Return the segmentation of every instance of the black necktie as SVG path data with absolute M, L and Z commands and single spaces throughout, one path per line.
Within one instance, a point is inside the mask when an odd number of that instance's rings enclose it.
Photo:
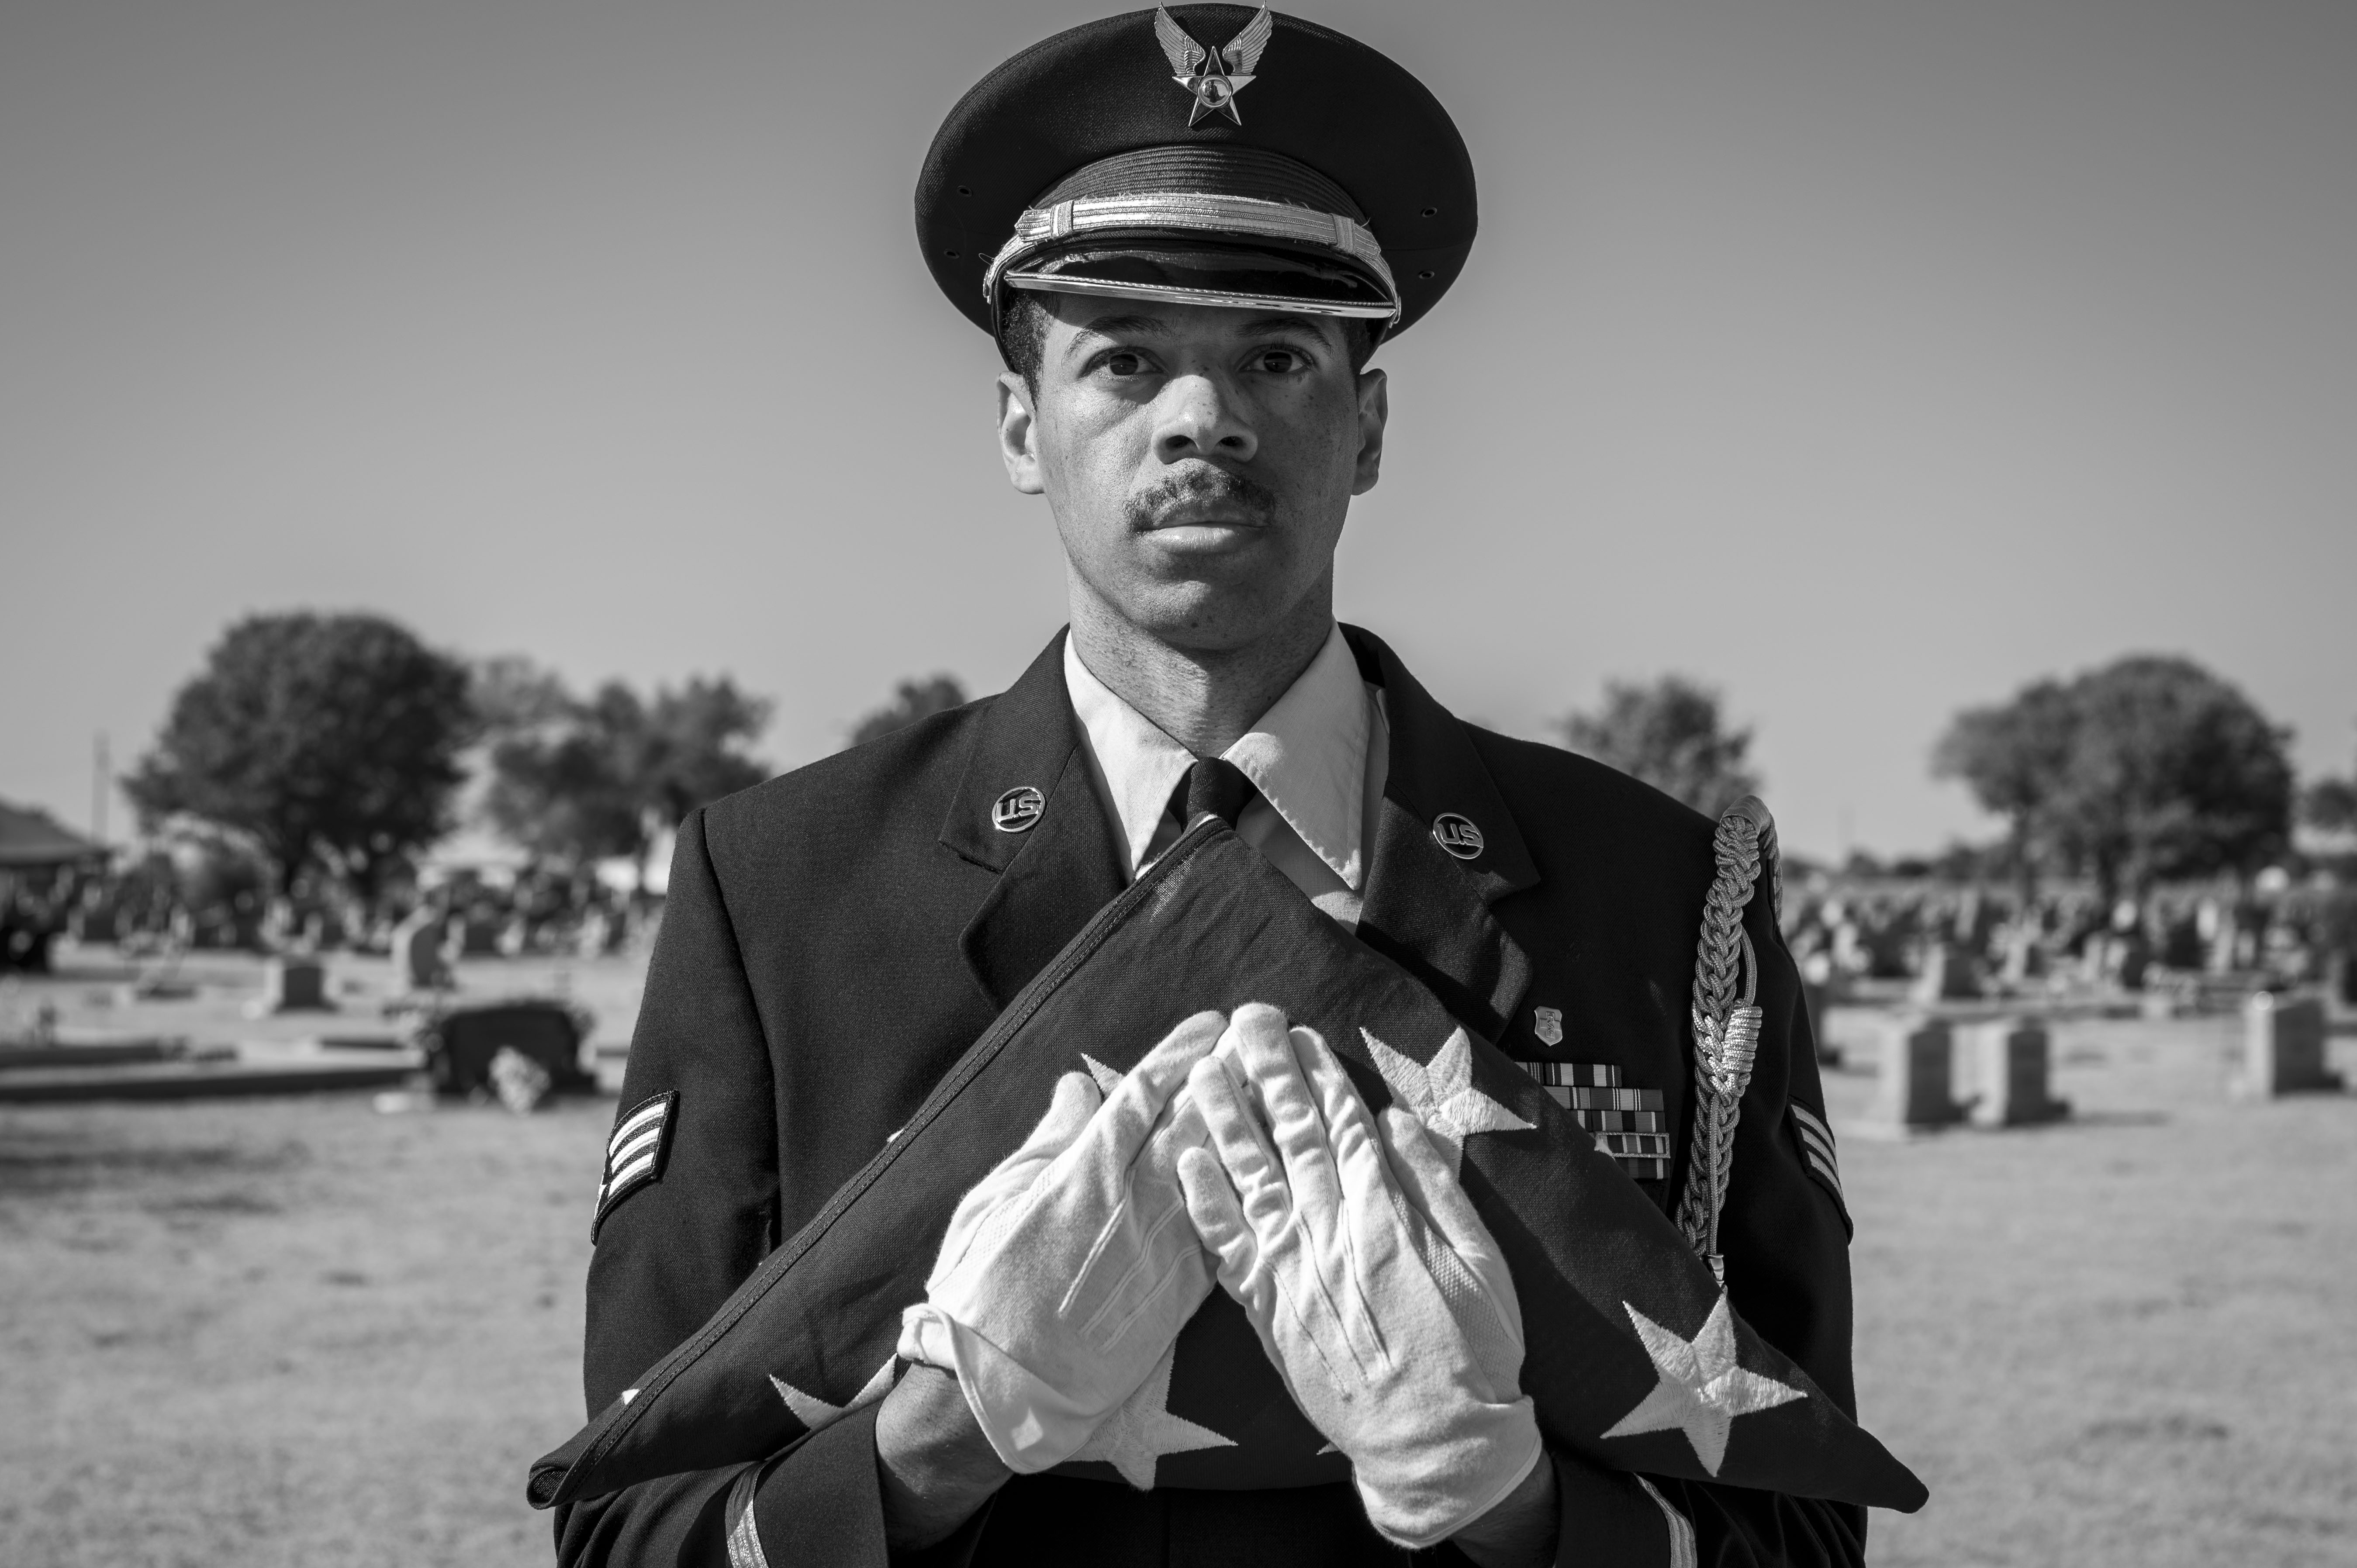
M 1189 825 L 1206 812 L 1218 816 L 1232 829 L 1256 791 L 1249 779 L 1235 765 L 1219 757 L 1196 760 L 1179 789 L 1173 791 L 1172 807 L 1180 815 L 1182 826 Z

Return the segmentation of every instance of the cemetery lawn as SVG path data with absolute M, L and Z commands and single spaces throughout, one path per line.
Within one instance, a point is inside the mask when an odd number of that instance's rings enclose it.
M 522 1502 L 524 1466 L 580 1421 L 577 1371 L 588 1207 L 612 1101 L 574 1101 L 526 1120 L 486 1108 L 381 1116 L 364 1096 L 151 1105 L 0 1106 L 0 1554 L 15 1568 L 180 1564 L 523 1565 L 551 1561 L 548 1520 Z M 2061 1128 L 1842 1146 L 1855 1218 L 1859 1389 L 1866 1419 L 1932 1486 L 1932 1504 L 1918 1517 L 1875 1515 L 1870 1554 L 1878 1564 L 2331 1564 L 2357 1560 L 2357 1096 L 2230 1106 L 2222 1098 L 2229 1023 L 2069 1026 L 2058 1033 L 2056 1087 L 2083 1114 Z M 1836 1127 L 1863 1110 L 1873 1080 L 1844 1072 L 1827 1079 Z M 2357 1042 L 2339 1039 L 2338 1066 L 2357 1069 Z
M 1899 1145 L 1846 1139 L 1840 1156 L 1857 1231 L 1853 1246 L 1860 1415 L 1931 1487 L 1932 1503 L 1917 1516 L 1873 1514 L 1868 1555 L 1878 1565 L 2316 1565 L 2357 1563 L 2357 1095 L 2304 1096 L 2252 1105 L 2225 1099 L 2238 1020 L 2065 1024 L 2054 1034 L 2055 1088 L 2079 1112 L 2072 1122 L 2002 1133 L 1953 1132 Z M 1825 1081 L 1835 1127 L 1865 1112 L 1874 1079 L 1840 1072 Z M 2336 1069 L 2357 1083 L 2357 1038 L 2330 1041 Z

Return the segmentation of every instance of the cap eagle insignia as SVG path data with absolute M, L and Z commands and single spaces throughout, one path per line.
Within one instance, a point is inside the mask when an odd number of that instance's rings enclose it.
M 1195 99 L 1189 121 L 1189 128 L 1211 113 L 1223 113 L 1234 123 L 1242 124 L 1234 96 L 1253 81 L 1256 65 L 1273 33 L 1273 16 L 1266 5 L 1222 48 L 1213 51 L 1196 42 L 1164 7 L 1157 6 L 1155 17 L 1156 36 L 1174 71 L 1173 80 Z

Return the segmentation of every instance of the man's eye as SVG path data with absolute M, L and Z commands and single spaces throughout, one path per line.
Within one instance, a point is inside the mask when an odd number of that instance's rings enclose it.
M 1142 373 L 1145 365 L 1140 356 L 1130 352 L 1117 352 L 1107 357 L 1103 363 L 1109 373 L 1118 377 L 1128 377 Z
M 1295 351 L 1286 349 L 1266 349 L 1258 357 L 1259 368 L 1265 372 L 1275 374 L 1288 374 L 1303 367 L 1303 358 Z

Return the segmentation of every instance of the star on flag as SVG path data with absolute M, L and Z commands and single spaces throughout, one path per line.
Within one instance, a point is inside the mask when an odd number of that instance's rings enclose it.
M 1734 1418 L 1803 1398 L 1803 1391 L 1740 1368 L 1728 1300 L 1723 1292 L 1698 1334 L 1690 1341 L 1656 1324 L 1624 1301 L 1624 1306 L 1658 1371 L 1660 1380 L 1643 1401 L 1602 1434 L 1606 1438 L 1675 1429 L 1683 1431 L 1707 1474 L 1718 1475 Z
M 1474 1133 L 1528 1130 L 1534 1126 L 1473 1086 L 1470 1039 L 1459 1026 L 1428 1064 L 1421 1065 L 1391 1047 L 1362 1026 L 1361 1032 L 1381 1075 L 1402 1104 L 1417 1117 L 1448 1152 L 1453 1171 L 1461 1165 L 1463 1140 Z
M 893 1386 L 897 1358 L 889 1356 L 864 1387 L 842 1406 L 834 1405 L 796 1387 L 772 1372 L 769 1379 L 790 1411 L 810 1431 L 814 1432 L 837 1421 L 849 1412 L 881 1399 Z
M 1152 1490 L 1160 1455 L 1236 1445 L 1232 1439 L 1168 1412 L 1168 1401 L 1175 1358 L 1175 1344 L 1131 1397 L 1106 1417 L 1073 1457 L 1077 1460 L 1092 1459 L 1112 1464 L 1130 1485 L 1140 1490 Z

